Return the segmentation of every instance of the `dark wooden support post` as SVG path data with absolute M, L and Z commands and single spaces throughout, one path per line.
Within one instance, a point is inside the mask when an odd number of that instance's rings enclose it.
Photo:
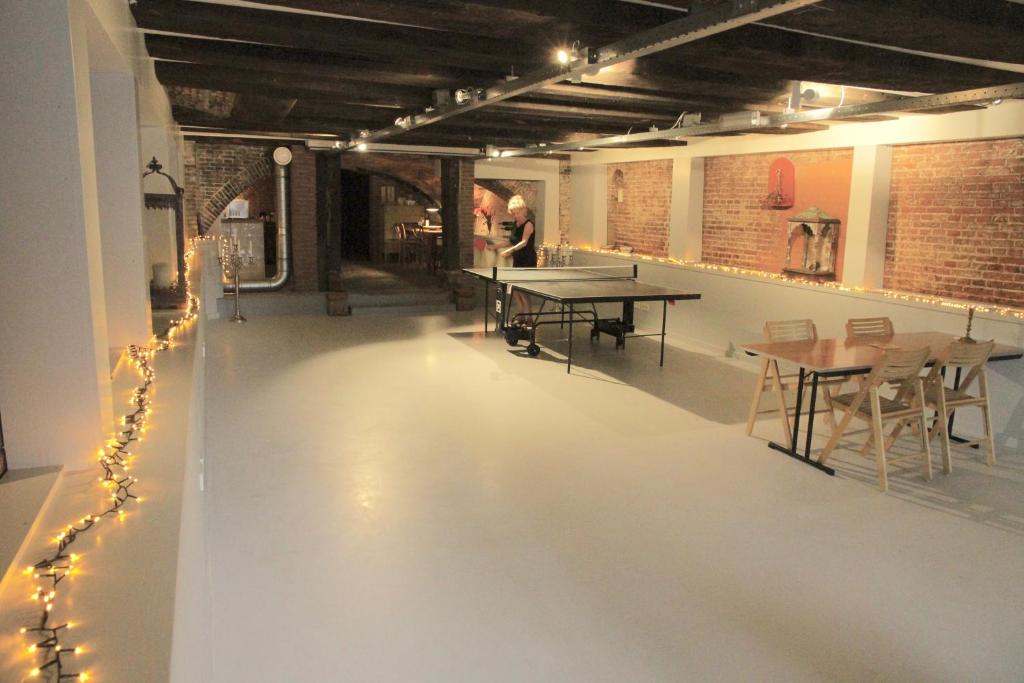
M 449 283 L 454 292 L 456 305 L 459 310 L 468 310 L 473 308 L 476 302 L 474 283 L 461 275 L 461 268 L 473 266 L 473 204 L 474 164 L 473 160 L 445 158 L 441 160 L 443 244 L 443 267 L 447 274 Z
M 340 168 L 337 154 L 318 153 L 316 158 L 317 180 L 317 252 L 318 286 L 321 291 L 334 291 L 340 289 L 341 236 L 341 191 Z

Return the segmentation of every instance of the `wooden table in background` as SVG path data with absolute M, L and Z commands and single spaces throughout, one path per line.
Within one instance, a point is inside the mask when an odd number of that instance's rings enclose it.
M 901 333 L 885 337 L 837 338 L 806 341 L 751 343 L 740 347 L 749 354 L 761 356 L 798 366 L 799 370 L 791 448 L 769 441 L 770 447 L 834 476 L 834 470 L 812 458 L 810 454 L 813 434 L 813 422 L 819 378 L 864 374 L 870 371 L 888 349 L 895 348 L 911 349 L 929 347 L 932 351 L 927 365 L 933 364 L 937 355 L 959 337 L 939 332 Z M 807 431 L 803 455 L 799 453 L 798 442 L 804 389 L 808 372 L 811 376 L 811 390 L 809 402 Z M 989 361 L 1020 359 L 1024 354 L 1024 349 L 996 343 Z M 960 374 L 958 369 L 953 388 L 959 387 Z M 952 432 L 952 415 L 949 428 Z

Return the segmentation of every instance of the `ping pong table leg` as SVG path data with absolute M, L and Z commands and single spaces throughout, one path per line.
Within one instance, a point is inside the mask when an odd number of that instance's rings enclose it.
M 484 322 L 484 333 L 487 334 L 488 330 L 488 319 L 490 315 L 489 306 L 489 294 L 490 288 L 489 284 L 486 280 L 484 283 L 484 300 L 483 304 Z
M 663 303 L 663 316 L 661 334 L 661 353 L 659 365 L 663 367 L 664 361 L 665 337 L 666 324 L 667 310 L 667 299 Z
M 571 372 L 572 355 L 573 345 L 573 326 L 574 314 L 574 305 L 570 303 L 569 308 L 569 346 L 567 368 L 567 374 Z

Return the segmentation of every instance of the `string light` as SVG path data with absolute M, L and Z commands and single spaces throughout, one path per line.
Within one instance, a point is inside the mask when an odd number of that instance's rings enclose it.
M 704 271 L 740 275 L 769 280 L 815 286 L 842 292 L 879 295 L 885 298 L 912 303 L 929 305 L 963 311 L 973 308 L 977 314 L 982 314 L 1024 320 L 1024 309 L 992 304 L 982 304 L 959 301 L 943 297 L 890 290 L 848 286 L 840 283 L 813 280 L 753 269 L 710 263 L 690 261 L 668 257 L 657 257 L 648 255 L 634 254 L 630 258 L 685 267 Z M 578 251 L 610 255 L 623 255 L 616 251 L 586 247 L 577 247 Z M 549 245 L 553 248 L 558 245 Z
M 190 268 L 196 242 L 205 238 L 193 238 L 185 257 L 185 284 L 186 306 L 183 316 L 171 321 L 164 332 L 155 336 L 151 347 L 128 346 L 126 351 L 129 359 L 143 380 L 132 392 L 130 402 L 132 409 L 121 420 L 122 429 L 97 452 L 97 460 L 102 470 L 99 483 L 108 500 L 101 512 L 84 515 L 62 529 L 54 539 L 55 551 L 24 570 L 38 583 L 30 599 L 41 604 L 39 619 L 34 625 L 19 628 L 19 633 L 37 639 L 25 649 L 41 663 L 29 670 L 29 677 L 36 678 L 44 676 L 56 681 L 86 681 L 91 678 L 87 671 L 67 671 L 71 664 L 65 659 L 86 653 L 82 646 L 72 646 L 63 641 L 64 633 L 75 625 L 70 621 L 54 627 L 48 624 L 58 595 L 57 588 L 64 579 L 72 576 L 80 559 L 79 554 L 68 552 L 68 548 L 83 534 L 98 524 L 102 518 L 111 515 L 123 520 L 125 511 L 123 507 L 131 501 L 142 502 L 131 490 L 139 481 L 128 473 L 131 443 L 141 441 L 147 420 L 152 412 L 150 396 L 155 380 L 155 373 L 152 362 L 157 353 L 171 348 L 171 338 L 197 317 L 199 304 L 190 287 Z

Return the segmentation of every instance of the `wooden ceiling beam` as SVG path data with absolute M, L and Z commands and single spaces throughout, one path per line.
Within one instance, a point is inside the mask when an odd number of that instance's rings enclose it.
M 482 50 L 477 36 L 404 27 L 357 20 L 333 18 L 184 0 L 139 0 L 130 7 L 140 29 L 321 51 L 359 56 L 371 60 L 379 58 L 391 46 L 404 53 L 406 61 L 424 61 L 435 64 L 457 66 L 465 63 L 468 55 L 472 55 L 476 64 L 505 71 L 513 64 L 530 69 L 543 59 L 533 49 L 511 42 L 499 51 Z
M 256 44 L 152 34 L 145 34 L 146 49 L 154 59 L 249 69 L 254 71 L 301 75 L 309 78 L 316 77 L 430 88 L 464 87 L 468 84 L 490 80 L 499 77 L 500 73 L 493 71 L 488 72 L 464 67 L 446 67 L 419 60 L 414 63 L 398 65 L 386 62 L 384 56 L 372 60 L 349 57 L 340 54 Z
M 533 36 L 560 37 L 569 43 L 575 40 L 604 42 L 678 18 L 680 12 L 652 6 L 618 2 L 614 0 L 521 0 L 511 3 L 506 0 L 432 0 L 428 3 L 418 0 L 393 0 L 389 2 L 377 2 L 362 0 L 255 0 L 258 4 L 305 10 L 372 20 L 407 24 L 439 31 L 453 31 L 494 39 L 530 42 Z
M 362 82 L 317 78 L 304 78 L 294 75 L 256 71 L 226 67 L 217 67 L 176 62 L 156 61 L 154 65 L 157 78 L 164 85 L 207 88 L 213 90 L 230 91 L 288 98 L 317 97 L 336 97 L 339 103 L 353 103 L 375 105 L 394 109 L 392 117 L 400 110 L 420 107 L 431 98 L 428 90 L 384 84 L 369 88 Z
M 912 55 L 898 53 L 753 25 L 741 27 L 694 44 L 684 45 L 655 57 L 651 61 L 665 68 L 684 68 L 689 64 L 713 64 L 716 71 L 748 77 L 759 74 L 772 81 L 805 80 L 893 90 L 925 92 L 944 92 L 969 87 L 986 87 L 1014 82 L 1020 78 L 1018 74 Z
M 772 24 L 834 36 L 921 51 L 1024 64 L 1024 4 L 1002 0 L 899 0 L 858 0 L 854 2 L 831 3 L 828 11 L 808 12 L 798 16 L 782 17 L 772 20 Z

